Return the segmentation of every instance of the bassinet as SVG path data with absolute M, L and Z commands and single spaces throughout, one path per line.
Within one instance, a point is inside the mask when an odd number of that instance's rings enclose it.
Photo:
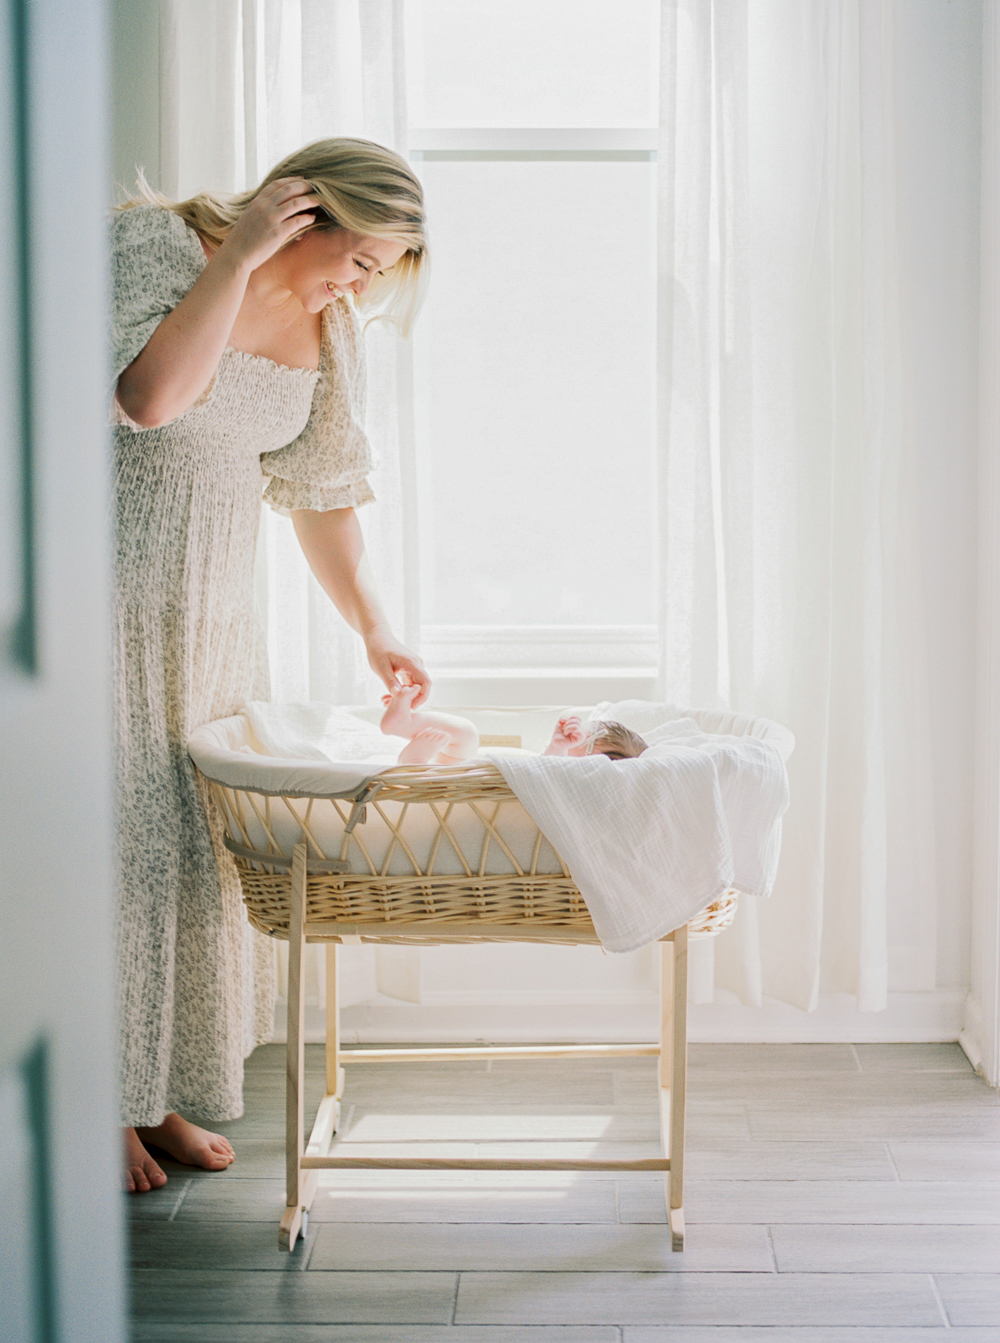
M 587 908 L 562 859 L 521 806 L 498 769 L 485 759 L 454 766 L 393 766 L 363 780 L 360 766 L 284 760 L 263 754 L 246 717 L 237 715 L 197 729 L 188 748 L 220 808 L 251 923 L 263 932 L 289 940 L 288 1000 L 287 1197 L 278 1240 L 290 1249 L 304 1233 L 321 1170 L 347 1167 L 488 1170 L 662 1170 L 674 1250 L 684 1249 L 683 1164 L 686 1069 L 687 943 L 689 936 L 713 936 L 733 921 L 737 898 L 735 890 L 662 939 L 660 1037 L 656 1044 L 416 1049 L 340 1049 L 337 992 L 337 947 L 350 942 L 433 944 L 498 941 L 592 944 L 598 942 Z M 637 1161 L 444 1159 L 345 1157 L 330 1149 L 337 1128 L 346 1062 L 630 1055 L 658 1055 L 663 1156 Z M 327 944 L 326 1089 L 309 1140 L 305 1143 L 302 960 L 305 943 Z M 484 746 L 518 745 L 533 722 L 552 723 L 564 710 L 460 710 L 479 727 Z M 767 739 L 787 759 L 794 741 L 789 731 L 767 720 L 717 711 L 683 710 L 705 731 Z

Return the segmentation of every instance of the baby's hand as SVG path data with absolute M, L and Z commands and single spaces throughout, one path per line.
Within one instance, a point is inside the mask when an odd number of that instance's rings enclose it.
M 570 716 L 558 721 L 557 726 L 557 731 L 569 744 L 574 745 L 579 743 L 585 739 L 586 734 L 578 716 Z
M 562 755 L 572 746 L 585 739 L 586 735 L 577 716 L 569 716 L 558 721 L 549 744 L 543 754 L 554 755 Z

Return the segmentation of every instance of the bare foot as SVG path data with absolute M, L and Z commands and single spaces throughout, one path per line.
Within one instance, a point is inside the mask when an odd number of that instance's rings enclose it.
M 398 759 L 399 764 L 424 764 L 433 762 L 450 739 L 450 732 L 437 728 L 425 728 L 415 733 L 408 744 L 400 752 Z
M 386 710 L 380 722 L 380 727 L 384 734 L 409 737 L 413 729 L 412 719 L 413 715 L 412 702 L 419 690 L 418 686 L 399 686 L 395 691 L 382 697 Z
M 160 1125 L 136 1130 L 142 1141 L 160 1147 L 178 1162 L 211 1170 L 223 1170 L 235 1160 L 235 1152 L 226 1138 L 200 1128 L 175 1113 L 169 1113 Z
M 167 1177 L 143 1145 L 134 1128 L 123 1128 L 125 1159 L 124 1187 L 127 1193 L 144 1193 L 163 1186 L 167 1181 Z

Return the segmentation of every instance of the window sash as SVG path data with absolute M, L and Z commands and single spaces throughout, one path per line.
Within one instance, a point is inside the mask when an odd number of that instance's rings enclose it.
M 611 626 L 444 625 L 421 622 L 421 653 L 439 678 L 463 681 L 480 678 L 502 680 L 520 677 L 594 679 L 646 682 L 658 674 L 658 631 L 655 625 Z M 408 135 L 410 161 L 655 161 L 660 133 L 655 129 L 619 128 L 460 128 L 409 127 Z

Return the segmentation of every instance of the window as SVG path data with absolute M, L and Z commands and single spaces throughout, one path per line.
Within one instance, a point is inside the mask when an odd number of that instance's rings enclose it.
M 651 0 L 476 0 L 408 0 L 406 34 L 411 152 L 427 192 L 434 279 L 415 340 L 415 366 L 423 651 L 438 676 L 651 676 L 656 659 L 654 530 L 655 154 L 658 101 L 658 4 Z

